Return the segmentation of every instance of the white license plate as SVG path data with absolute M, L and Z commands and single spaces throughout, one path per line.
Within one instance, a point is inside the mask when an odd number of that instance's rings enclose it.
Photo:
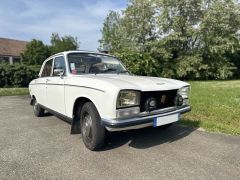
M 179 112 L 178 114 L 174 114 L 166 116 L 159 117 L 155 117 L 153 121 L 153 126 L 155 127 L 171 123 L 178 121 L 180 117 L 180 116 Z

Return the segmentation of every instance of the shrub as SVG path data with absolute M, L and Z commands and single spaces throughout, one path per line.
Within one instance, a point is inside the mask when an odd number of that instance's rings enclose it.
M 12 65 L 6 64 L 1 64 L 0 67 L 0 87 L 27 87 L 31 80 L 37 77 L 38 73 L 40 69 L 40 66 L 29 66 L 17 64 Z

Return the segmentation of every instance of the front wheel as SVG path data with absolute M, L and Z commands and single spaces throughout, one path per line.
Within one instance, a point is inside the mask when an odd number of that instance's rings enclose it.
M 93 151 L 98 150 L 103 146 L 105 140 L 105 136 L 106 132 L 105 127 L 101 125 L 101 119 L 99 114 L 96 108 L 93 103 L 89 102 L 86 102 L 83 106 L 81 110 L 80 117 L 80 122 L 82 137 L 84 143 L 87 148 Z
M 44 116 L 44 109 L 40 107 L 36 100 L 37 99 L 33 99 L 33 110 L 36 117 L 40 117 Z

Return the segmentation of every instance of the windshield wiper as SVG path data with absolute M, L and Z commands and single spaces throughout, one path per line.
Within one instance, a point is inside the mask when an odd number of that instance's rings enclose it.
M 105 71 L 107 72 L 109 72 L 113 71 L 114 72 L 118 70 L 116 69 L 110 68 Z
M 95 72 L 95 76 L 97 74 L 102 74 L 110 72 L 116 72 L 118 70 L 116 69 L 107 69 L 107 70 Z
M 123 70 L 121 71 L 117 71 L 117 74 L 124 73 L 129 73 L 129 74 L 131 73 L 127 70 Z
M 130 72 L 126 70 L 118 71 L 120 70 L 114 69 L 108 69 L 104 71 L 95 72 L 95 76 L 97 74 L 102 74 L 112 72 L 116 72 L 118 74 L 125 73 L 129 73 L 130 75 Z

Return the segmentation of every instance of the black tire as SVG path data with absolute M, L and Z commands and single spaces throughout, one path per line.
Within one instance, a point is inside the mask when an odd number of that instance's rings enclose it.
M 33 108 L 34 114 L 36 117 L 40 117 L 44 116 L 44 109 L 40 107 L 36 100 L 37 99 L 33 99 Z
M 80 124 L 82 136 L 83 141 L 86 147 L 90 150 L 95 151 L 101 149 L 104 144 L 106 133 L 105 127 L 101 125 L 101 119 L 99 114 L 96 108 L 92 102 L 86 102 L 83 106 L 81 110 L 80 117 Z
M 160 126 L 160 129 L 166 129 L 170 128 L 173 124 L 174 123 L 169 123 L 171 124 L 167 124 Z

